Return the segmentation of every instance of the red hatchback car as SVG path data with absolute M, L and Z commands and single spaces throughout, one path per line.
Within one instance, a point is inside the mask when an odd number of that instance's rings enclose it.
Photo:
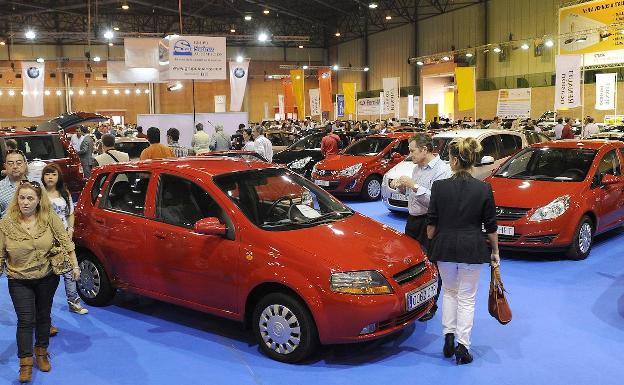
M 318 344 L 347 343 L 373 339 L 401 330 L 428 311 L 437 288 L 435 270 L 425 257 L 416 241 L 353 211 L 309 181 L 285 168 L 262 162 L 228 158 L 189 157 L 178 159 L 111 165 L 95 169 L 77 205 L 74 238 L 82 271 L 79 292 L 85 303 L 96 306 L 109 304 L 117 288 L 243 322 L 251 326 L 262 351 L 274 359 L 286 362 L 300 361 L 312 353 Z
M 596 140 L 588 141 L 566 140 L 536 144 L 522 150 L 507 161 L 491 176 L 486 179 L 492 186 L 497 206 L 498 233 L 501 247 L 528 249 L 536 251 L 565 251 L 569 258 L 577 260 L 586 258 L 590 253 L 594 236 L 624 224 L 624 179 L 621 166 L 624 161 L 624 142 Z
M 317 163 L 312 171 L 311 177 L 315 184 L 337 195 L 359 195 L 366 200 L 378 200 L 381 195 L 381 186 L 383 175 L 389 170 L 404 159 L 409 153 L 408 140 L 414 133 L 390 133 L 369 136 L 353 143 L 339 154 L 328 158 Z

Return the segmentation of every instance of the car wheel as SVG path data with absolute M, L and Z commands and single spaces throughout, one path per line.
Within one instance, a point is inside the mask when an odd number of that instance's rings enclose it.
M 588 216 L 584 216 L 577 226 L 573 240 L 573 243 L 567 253 L 568 257 L 573 260 L 583 260 L 589 255 L 593 242 L 593 222 Z
M 374 175 L 372 175 L 367 178 L 363 184 L 361 192 L 361 196 L 364 200 L 371 201 L 378 200 L 381 195 L 381 177 Z
M 79 256 L 79 264 L 81 271 L 81 276 L 78 282 L 78 292 L 83 301 L 87 304 L 93 306 L 105 306 L 114 298 L 116 291 L 112 286 L 109 278 L 102 265 L 94 255 L 89 253 L 81 253 Z
M 280 293 L 272 293 L 260 300 L 255 307 L 252 320 L 254 334 L 262 351 L 268 356 L 278 361 L 289 363 L 296 363 L 306 358 L 314 352 L 318 344 L 318 336 L 315 323 L 307 307 L 291 295 Z

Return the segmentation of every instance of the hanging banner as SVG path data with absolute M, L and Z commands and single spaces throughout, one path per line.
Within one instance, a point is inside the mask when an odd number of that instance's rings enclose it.
M 333 108 L 332 93 L 332 81 L 331 77 L 332 71 L 328 68 L 318 69 L 318 75 L 320 92 L 321 108 L 321 112 L 331 112 Z
M 451 114 L 454 114 L 454 107 L 455 95 L 454 91 L 448 91 L 444 92 L 444 115 L 449 118 Z
M 284 95 L 280 95 L 282 94 L 278 95 L 278 113 L 281 120 L 284 120 L 285 118 L 285 99 Z
M 294 113 L 295 100 L 293 87 L 292 80 L 288 78 L 284 78 L 282 81 L 282 86 L 284 94 L 285 105 L 285 109 L 286 113 Z
M 310 115 L 313 116 L 320 116 L 321 114 L 320 92 L 321 91 L 317 88 L 318 89 L 310 89 L 309 91 L 310 103 Z
M 337 117 L 344 117 L 345 115 L 345 95 L 340 94 L 336 94 L 336 111 Z
M 156 38 L 124 38 L 125 66 L 131 68 L 158 68 L 159 64 L 159 44 L 162 39 Z
M 297 70 L 291 70 L 290 73 L 295 101 L 297 107 L 298 115 L 302 120 L 305 115 L 305 106 L 304 85 L 305 81 L 304 76 L 304 72 L 301 68 Z
M 408 117 L 414 117 L 414 95 L 410 95 L 412 94 L 408 95 L 407 103 L 408 111 Z
M 596 91 L 595 110 L 615 110 L 615 95 L 616 89 L 617 73 L 608 73 L 606 74 L 596 74 Z
M 399 108 L 399 89 L 400 77 L 394 77 L 392 78 L 383 78 L 382 82 L 383 86 L 384 102 L 384 108 L 382 113 L 387 114 L 395 114 L 398 118 Z
M 161 73 L 159 69 L 151 68 L 130 68 L 126 66 L 124 61 L 106 61 L 107 69 L 107 73 L 106 80 L 108 84 L 131 83 L 154 83 L 163 82 L 160 77 Z
M 378 97 L 376 98 L 363 98 L 358 100 L 358 115 L 380 115 L 380 100 L 382 100 Z
M 345 115 L 350 115 L 348 114 L 356 115 L 356 83 L 342 83 L 342 87 L 345 101 L 345 106 L 344 111 Z
M 45 68 L 45 63 L 29 62 L 22 62 L 23 101 L 22 116 L 29 117 L 44 116 L 44 90 Z
M 245 93 L 248 76 L 249 61 L 245 60 L 241 64 L 234 61 L 229 61 L 229 70 L 231 94 L 230 99 L 230 111 L 240 113 Z
M 173 80 L 226 80 L 227 76 L 226 71 L 226 37 L 181 36 L 170 39 L 169 60 L 169 77 Z
M 582 55 L 557 55 L 555 60 L 556 72 L 555 102 L 554 109 L 561 109 L 573 108 L 581 106 L 581 79 Z
M 269 118 L 269 106 L 268 102 L 264 102 L 264 120 L 268 120 Z
M 459 67 L 455 69 L 455 79 L 457 87 L 458 103 L 458 110 L 460 111 L 471 110 L 475 108 L 475 67 Z
M 498 94 L 497 111 L 496 115 L 502 119 L 519 119 L 530 118 L 531 114 L 531 88 L 521 88 L 517 89 L 500 89 Z
M 386 113 L 385 100 L 384 96 L 384 92 L 380 92 L 379 100 L 380 98 L 379 107 L 379 113 L 380 115 Z
M 215 113 L 226 112 L 226 96 L 224 95 L 216 95 L 214 96 L 215 104 Z
M 618 35 L 621 27 L 609 28 L 613 25 L 621 25 L 624 12 L 624 2 L 612 0 L 596 0 L 565 7 L 559 9 L 559 34 L 564 36 L 560 37 L 559 54 L 576 54 L 608 51 L 622 48 L 623 39 Z

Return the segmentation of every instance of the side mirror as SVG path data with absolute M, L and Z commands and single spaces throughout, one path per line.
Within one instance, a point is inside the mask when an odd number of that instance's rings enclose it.
M 616 176 L 608 174 L 603 174 L 601 180 L 601 184 L 606 186 L 607 185 L 611 185 L 616 184 L 622 181 L 621 177 Z
M 398 159 L 402 158 L 403 157 L 400 153 L 396 152 L 394 152 L 391 154 L 391 158 L 395 160 Z
M 484 156 L 481 160 L 480 164 L 483 165 L 487 165 L 492 164 L 496 161 L 495 160 L 492 156 Z
M 208 218 L 204 218 L 196 222 L 194 226 L 194 232 L 205 235 L 225 235 L 227 230 L 226 226 L 224 224 L 220 223 L 218 218 L 214 217 L 210 217 Z

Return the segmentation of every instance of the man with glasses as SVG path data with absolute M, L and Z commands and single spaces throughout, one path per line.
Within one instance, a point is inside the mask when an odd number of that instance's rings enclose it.
M 20 181 L 26 179 L 27 171 L 27 161 L 22 151 L 15 149 L 9 149 L 6 154 L 4 167 L 6 172 L 6 178 L 0 181 L 0 215 L 3 217 L 19 185 Z

